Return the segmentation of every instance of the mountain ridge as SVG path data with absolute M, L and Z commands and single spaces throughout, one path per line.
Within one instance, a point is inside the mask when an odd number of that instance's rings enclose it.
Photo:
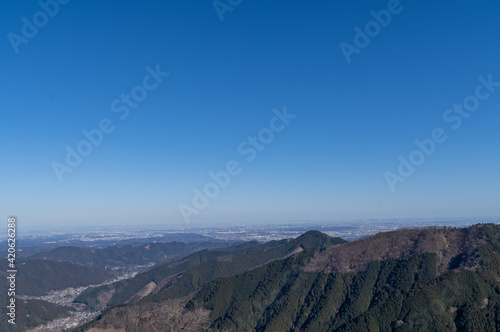
M 500 329 L 500 225 L 480 224 L 465 228 L 437 228 L 407 229 L 379 234 L 355 241 L 317 249 L 300 251 L 281 259 L 277 259 L 239 274 L 215 279 L 200 286 L 186 297 L 146 297 L 133 304 L 109 308 L 96 320 L 84 326 L 80 330 L 123 328 L 128 326 L 127 331 L 151 330 L 160 326 L 168 330 L 181 331 L 188 325 L 190 330 L 227 331 L 398 331 L 492 331 Z M 190 322 L 179 325 L 183 318 L 190 317 Z M 342 257 L 349 254 L 351 258 L 343 262 Z M 174 303 L 177 309 L 173 312 L 169 309 Z M 144 315 L 143 308 L 151 311 Z
M 96 309 L 103 306 L 97 300 L 102 294 L 113 292 L 106 304 L 112 306 L 144 299 L 144 289 L 149 289 L 148 295 L 155 301 L 163 299 L 186 296 L 204 284 L 220 277 L 234 275 L 259 266 L 273 260 L 289 256 L 300 247 L 308 250 L 317 249 L 332 244 L 342 243 L 346 241 L 339 238 L 333 238 L 318 232 L 311 232 L 294 239 L 288 239 L 267 242 L 262 244 L 255 241 L 212 250 L 205 249 L 173 261 L 162 263 L 130 280 L 121 281 L 111 285 L 86 290 L 76 298 L 76 301 L 84 303 Z M 148 286 L 151 282 L 155 282 L 155 287 Z
M 231 245 L 228 241 L 192 242 L 180 242 L 174 241 L 165 243 L 158 242 L 129 245 L 125 245 L 121 247 L 113 246 L 102 248 L 85 248 L 73 246 L 59 247 L 48 252 L 44 252 L 33 255 L 29 259 L 47 260 L 67 262 L 88 266 L 104 267 L 105 266 L 115 266 L 144 265 L 149 263 L 163 261 L 181 255 L 209 248 L 218 248 L 227 247 Z
M 331 247 L 317 254 L 304 269 L 310 272 L 320 271 L 327 272 L 359 272 L 366 268 L 367 264 L 371 261 L 393 259 L 409 258 L 418 254 L 427 253 L 437 253 L 439 258 L 439 269 L 440 273 L 447 271 L 452 261 L 456 264 L 460 254 L 465 260 L 462 265 L 473 269 L 478 263 L 474 259 L 473 254 L 479 243 L 486 243 L 477 226 L 472 226 L 468 228 L 444 227 L 407 228 L 386 232 L 382 232 L 353 241 L 339 246 Z

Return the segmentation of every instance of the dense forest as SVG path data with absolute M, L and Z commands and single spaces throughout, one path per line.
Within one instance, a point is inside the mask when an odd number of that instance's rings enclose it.
M 127 331 L 162 330 L 252 331 L 500 331 L 500 226 L 488 224 L 462 228 L 442 228 L 408 229 L 384 233 L 356 241 L 332 246 L 313 246 L 238 274 L 215 279 L 201 285 L 193 292 L 176 296 L 147 296 L 133 304 L 109 308 L 97 320 L 82 328 L 123 328 Z M 316 233 L 307 235 L 308 242 L 321 238 Z M 331 265 L 341 261 L 343 268 Z M 169 285 L 161 293 L 168 294 Z M 348 255 L 352 256 L 340 257 L 335 255 Z

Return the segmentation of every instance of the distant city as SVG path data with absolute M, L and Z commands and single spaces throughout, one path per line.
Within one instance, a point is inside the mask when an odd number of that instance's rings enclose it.
M 407 227 L 443 226 L 464 227 L 480 223 L 500 223 L 500 217 L 475 217 L 473 218 L 426 218 L 404 219 L 371 219 L 328 221 L 301 221 L 303 222 L 233 225 L 228 224 L 214 225 L 149 225 L 97 227 L 62 228 L 52 226 L 45 229 L 28 230 L 17 234 L 19 243 L 18 248 L 22 257 L 22 251 L 28 251 L 27 254 L 32 254 L 30 247 L 37 247 L 37 251 L 49 250 L 61 246 L 95 247 L 100 248 L 111 246 L 157 242 L 193 242 L 216 239 L 217 240 L 238 242 L 255 240 L 261 242 L 291 238 L 295 238 L 310 230 L 317 230 L 333 237 L 340 237 L 349 241 L 384 231 Z M 0 243 L 5 242 L 7 238 L 3 233 L 0 237 Z

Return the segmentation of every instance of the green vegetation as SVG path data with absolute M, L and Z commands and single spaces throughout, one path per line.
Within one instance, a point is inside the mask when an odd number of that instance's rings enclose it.
M 76 287 L 87 286 L 91 284 L 100 284 L 112 278 L 113 274 L 106 270 L 99 268 L 92 268 L 66 262 L 58 263 L 60 262 L 37 260 L 25 260 L 18 263 L 17 267 L 18 271 L 17 294 L 24 295 L 30 295 L 39 296 L 47 294 L 49 291 L 63 289 L 70 287 Z
M 153 282 L 157 285 L 152 294 L 144 300 L 151 301 L 158 301 L 185 296 L 193 292 L 206 283 L 221 277 L 235 275 L 264 264 L 272 260 L 282 258 L 292 254 L 297 250 L 309 249 L 313 250 L 340 243 L 346 242 L 339 238 L 333 238 L 316 231 L 309 231 L 296 239 L 290 240 L 273 241 L 263 244 L 252 242 L 221 249 L 211 250 L 203 250 L 179 259 L 162 264 L 129 280 L 120 281 L 111 285 L 88 289 L 77 297 L 75 301 L 84 303 L 94 309 L 102 308 L 105 304 L 97 300 L 105 293 L 112 292 L 113 294 L 107 302 L 108 307 L 125 303 L 149 283 Z
M 192 242 L 184 243 L 180 242 L 158 243 L 131 245 L 127 245 L 120 247 L 114 246 L 102 249 L 96 248 L 83 248 L 70 246 L 57 248 L 49 252 L 43 252 L 30 257 L 30 259 L 47 260 L 62 262 L 69 262 L 82 265 L 95 267 L 114 266 L 142 265 L 154 262 L 158 262 L 173 258 L 173 257 L 198 251 L 209 248 L 217 248 L 226 247 L 230 244 L 220 241 L 214 241 L 212 242 Z
M 37 326 L 58 318 L 66 316 L 69 314 L 66 307 L 40 300 L 28 300 L 26 301 L 17 299 L 17 312 L 21 314 L 17 315 L 16 324 L 23 329 L 33 328 Z
M 370 311 L 368 319 L 369 324 L 363 327 L 380 326 L 382 330 L 387 330 L 400 309 L 403 294 L 427 284 L 437 276 L 437 262 L 435 254 L 423 254 L 408 260 L 392 260 L 370 263 L 366 271 L 356 274 L 352 273 L 342 274 L 336 273 L 326 274 L 321 272 L 313 273 L 305 273 L 301 269 L 314 253 L 307 251 L 284 260 L 276 261 L 234 277 L 219 279 L 205 286 L 185 308 L 192 310 L 202 307 L 211 310 L 210 318 L 212 327 L 216 329 L 236 331 L 252 330 L 281 331 L 293 329 L 316 331 L 339 329 L 354 323 L 355 319 Z
M 271 263 L 261 268 L 247 272 L 235 277 L 219 279 L 203 287 L 186 306 L 189 311 L 202 307 L 211 310 L 209 321 L 211 328 L 232 331 L 286 331 L 290 330 L 311 331 L 492 331 L 500 330 L 500 250 L 500 226 L 483 225 L 471 230 L 476 236 L 477 257 L 469 250 L 471 246 L 462 241 L 464 251 L 449 263 L 463 268 L 449 269 L 439 276 L 440 257 L 444 257 L 443 253 L 421 253 L 407 259 L 391 259 L 369 262 L 363 271 L 347 273 L 302 272 L 306 259 L 293 258 Z M 456 264 L 463 260 L 471 262 L 472 266 L 464 263 Z M 482 264 L 475 267 L 478 257 Z M 301 253 L 303 257 L 311 254 Z M 445 232 L 454 232 L 450 228 Z M 431 228 L 430 233 L 437 231 Z
M 500 225 L 477 225 L 465 229 L 445 228 L 409 229 L 381 234 L 350 243 L 324 248 L 320 241 L 326 239 L 322 233 L 312 232 L 297 241 L 302 242 L 298 247 L 286 242 L 271 244 L 264 250 L 257 247 L 231 254 L 232 259 L 215 259 L 188 269 L 171 285 L 131 305 L 120 306 L 106 310 L 99 319 L 85 326 L 82 330 L 92 327 L 125 327 L 128 332 L 161 325 L 166 330 L 179 331 L 188 326 L 190 330 L 217 331 L 472 331 L 500 331 Z M 265 264 L 256 264 L 252 269 L 246 266 L 245 260 L 258 259 L 259 254 L 269 261 Z M 168 309 L 175 302 L 175 312 Z M 245 268 L 244 272 L 230 274 Z M 145 308 L 155 313 L 146 313 Z

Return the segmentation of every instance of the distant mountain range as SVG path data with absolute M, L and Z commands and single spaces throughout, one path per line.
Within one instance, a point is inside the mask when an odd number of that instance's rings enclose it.
M 232 331 L 500 331 L 500 225 L 486 224 L 462 228 L 436 228 L 405 229 L 382 233 L 351 242 L 335 239 L 318 232 L 309 232 L 293 240 L 276 241 L 264 244 L 250 243 L 214 250 L 205 250 L 160 265 L 131 279 L 105 287 L 90 289 L 77 299 L 92 307 L 108 307 L 99 318 L 76 330 L 85 331 L 179 331 L 183 330 Z
M 46 295 L 51 291 L 100 284 L 115 279 L 117 275 L 112 268 L 117 267 L 125 268 L 161 262 L 173 257 L 179 257 L 183 255 L 208 248 L 228 247 L 232 242 L 216 240 L 206 237 L 187 234 L 185 240 L 200 239 L 208 239 L 212 241 L 182 243 L 178 242 L 125 245 L 121 247 L 114 246 L 106 248 L 59 247 L 48 252 L 39 253 L 27 258 L 16 260 L 17 274 L 16 295 L 41 296 Z M 16 326 L 21 330 L 29 326 L 33 327 L 56 318 L 69 312 L 66 307 L 39 300 L 30 300 L 26 301 L 18 299 L 19 311 L 23 311 L 23 316 L 19 319 Z M 0 283 L 0 303 L 4 303 L 7 293 L 6 283 Z M 0 328 L 7 326 L 6 317 L 3 313 L 0 317 Z M 0 277 L 6 280 L 7 274 L 0 272 Z M 4 260 L 3 271 L 7 270 L 6 265 L 6 260 Z M 29 315 L 27 320 L 24 314 Z
M 230 242 L 220 241 L 207 241 L 203 242 L 186 242 L 152 243 L 129 245 L 119 247 L 113 246 L 101 249 L 97 248 L 84 248 L 71 246 L 67 247 L 59 247 L 48 252 L 44 252 L 33 255 L 29 259 L 58 261 L 61 262 L 69 262 L 86 266 L 101 267 L 109 266 L 112 267 L 119 267 L 135 265 L 142 265 L 164 261 L 170 258 L 183 254 L 210 248 L 218 248 L 230 246 Z

